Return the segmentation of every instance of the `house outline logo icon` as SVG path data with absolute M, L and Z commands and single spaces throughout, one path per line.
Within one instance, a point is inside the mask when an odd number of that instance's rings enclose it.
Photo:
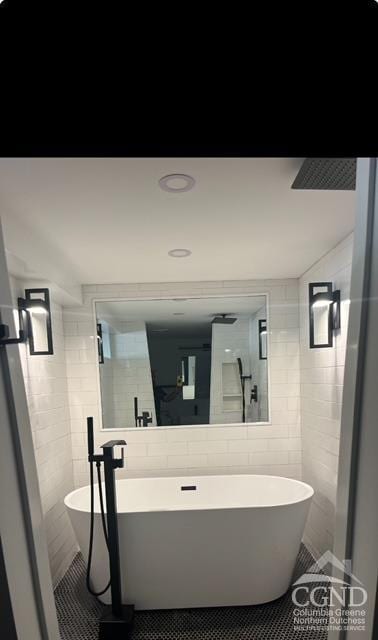
M 351 564 L 350 560 L 345 560 L 342 562 L 330 551 L 326 551 L 300 578 L 293 583 L 293 587 L 308 583 L 318 583 L 322 582 L 346 585 L 350 584 L 352 580 L 361 585 L 361 581 L 351 572 Z M 344 577 L 349 578 L 348 582 L 346 581 L 327 574 L 323 571 L 328 565 L 339 570 Z
M 338 630 L 364 631 L 366 611 L 364 606 L 368 599 L 368 594 L 361 581 L 351 572 L 351 560 L 340 561 L 331 551 L 326 551 L 303 575 L 292 584 L 292 600 L 294 604 L 293 615 L 294 629 L 298 631 L 308 631 L 317 628 L 325 631 Z M 333 573 L 340 573 L 343 578 L 333 577 Z M 348 613 L 353 609 L 353 617 Z

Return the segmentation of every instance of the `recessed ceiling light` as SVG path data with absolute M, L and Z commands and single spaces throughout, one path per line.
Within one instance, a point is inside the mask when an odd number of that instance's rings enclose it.
M 169 251 L 168 254 L 169 256 L 177 258 L 182 258 L 190 256 L 192 252 L 190 250 L 186 249 L 181 249 L 177 248 L 179 249 L 174 249 Z
M 195 179 L 191 176 L 184 174 L 180 174 L 170 174 L 160 178 L 159 183 L 161 189 L 165 191 L 178 193 L 183 192 L 189 191 L 194 187 L 195 183 Z
M 173 315 L 176 316 L 181 316 L 185 315 L 184 312 L 174 312 Z

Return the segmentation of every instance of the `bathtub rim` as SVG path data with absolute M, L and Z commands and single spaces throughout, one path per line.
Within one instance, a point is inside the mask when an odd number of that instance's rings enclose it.
M 281 476 L 262 474 L 205 474 L 207 475 L 185 476 L 143 476 L 136 478 L 122 478 L 116 481 L 116 483 L 125 481 L 142 480 L 152 480 L 168 479 L 186 482 L 201 478 L 209 477 L 214 478 L 253 477 L 265 478 L 283 480 L 302 485 L 308 491 L 301 499 L 290 500 L 280 503 L 274 503 L 254 505 L 253 504 L 245 505 L 236 504 L 234 505 L 226 504 L 223 506 L 210 506 L 212 505 L 190 506 L 189 508 L 165 507 L 143 509 L 135 511 L 118 511 L 117 515 L 135 515 L 153 513 L 165 513 L 199 511 L 217 511 L 241 509 L 257 509 L 280 508 L 305 502 L 313 498 L 315 492 L 312 486 L 305 482 L 292 478 Z M 73 490 L 64 497 L 64 505 L 68 509 L 82 513 L 90 513 L 90 508 L 80 508 L 71 504 L 73 496 L 85 489 L 90 489 L 90 484 Z M 100 508 L 95 508 L 94 515 L 100 515 Z M 95 484 L 95 492 L 96 490 L 97 481 Z

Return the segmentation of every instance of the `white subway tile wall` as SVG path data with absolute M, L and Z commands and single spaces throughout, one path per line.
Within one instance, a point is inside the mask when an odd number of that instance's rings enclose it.
M 248 473 L 282 475 L 307 481 L 316 489 L 304 540 L 316 555 L 332 547 L 336 492 L 339 439 L 352 249 L 352 235 L 311 268 L 301 279 L 174 283 L 83 285 L 83 306 L 63 309 L 52 301 L 54 355 L 30 357 L 24 345 L 20 348 L 32 427 L 53 582 L 57 583 L 69 565 L 76 550 L 76 543 L 63 503 L 64 496 L 73 488 L 88 484 L 86 416 L 94 416 L 96 446 L 102 444 L 106 439 L 123 438 L 127 441 L 125 470 L 118 470 L 118 477 Z M 270 424 L 246 426 L 232 423 L 216 426 L 100 431 L 100 405 L 96 348 L 96 327 L 93 311 L 93 299 L 137 299 L 161 297 L 219 296 L 268 293 L 268 354 L 270 366 Z M 333 349 L 308 349 L 308 281 L 331 280 L 342 293 L 341 327 Z M 24 286 L 17 280 L 12 280 L 14 297 L 23 292 Z
M 43 511 L 52 579 L 55 587 L 68 568 L 77 550 L 74 534 L 63 501 L 66 494 L 73 490 L 73 471 L 70 420 L 63 329 L 62 308 L 52 300 L 51 306 L 54 355 L 45 356 L 30 356 L 28 345 L 20 344 L 20 352 L 34 445 L 42 506 Z M 24 296 L 25 284 L 15 279 L 11 279 L 12 291 L 15 302 L 18 296 Z
M 301 478 L 301 453 L 297 443 L 300 435 L 299 393 L 299 336 L 298 279 L 279 280 L 170 283 L 89 285 L 83 287 L 83 306 L 64 309 L 64 327 L 67 338 L 78 338 L 79 360 L 73 362 L 69 347 L 66 352 L 71 427 L 73 443 L 74 486 L 79 487 L 88 483 L 88 466 L 86 454 L 86 416 L 94 416 L 96 444 L 100 445 L 107 438 L 125 438 L 128 444 L 126 450 L 126 469 L 118 471 L 118 477 L 134 477 L 146 475 L 194 475 L 198 473 L 262 473 L 283 475 L 296 478 Z M 211 425 L 205 427 L 142 429 L 131 431 L 100 431 L 100 409 L 94 339 L 95 323 L 93 315 L 93 299 L 138 299 L 158 297 L 219 296 L 268 293 L 270 323 L 268 327 L 271 351 L 271 425 L 240 426 L 232 424 L 219 426 Z M 278 445 L 271 444 L 277 438 Z
M 341 410 L 346 342 L 347 335 L 353 239 L 352 234 L 321 259 L 300 278 L 300 336 L 301 418 L 303 470 L 303 479 L 313 486 L 315 492 L 305 533 L 305 542 L 317 557 L 333 546 L 338 464 Z M 335 335 L 334 348 L 309 349 L 309 326 L 308 283 L 321 281 L 332 281 L 334 289 L 341 290 L 341 328 Z
M 250 364 L 249 359 L 250 349 L 249 340 L 250 318 L 239 318 L 238 322 L 232 325 L 213 324 L 212 329 L 211 358 L 210 410 L 210 424 L 221 424 L 240 423 L 242 419 L 242 400 L 238 366 L 236 356 L 242 359 L 245 374 L 250 374 Z M 227 367 L 232 368 L 231 386 L 226 380 Z M 245 397 L 248 398 L 251 389 L 248 382 L 246 386 Z M 229 398 L 223 396 L 228 393 L 239 394 Z M 227 400 L 231 400 L 231 408 L 227 404 Z
M 146 327 L 145 322 L 120 322 L 119 319 L 107 316 L 109 330 L 110 354 L 104 353 L 104 363 L 100 366 L 103 425 L 109 428 L 124 428 L 134 424 L 134 397 L 138 396 L 139 406 L 139 415 L 143 411 L 148 411 L 152 418 L 152 426 L 156 425 L 153 390 Z

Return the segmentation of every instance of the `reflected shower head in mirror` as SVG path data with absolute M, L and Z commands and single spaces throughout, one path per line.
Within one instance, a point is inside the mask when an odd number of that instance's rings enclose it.
M 216 314 L 213 320 L 212 319 L 212 324 L 233 324 L 237 321 L 237 317 L 228 317 L 227 318 L 228 314 Z

